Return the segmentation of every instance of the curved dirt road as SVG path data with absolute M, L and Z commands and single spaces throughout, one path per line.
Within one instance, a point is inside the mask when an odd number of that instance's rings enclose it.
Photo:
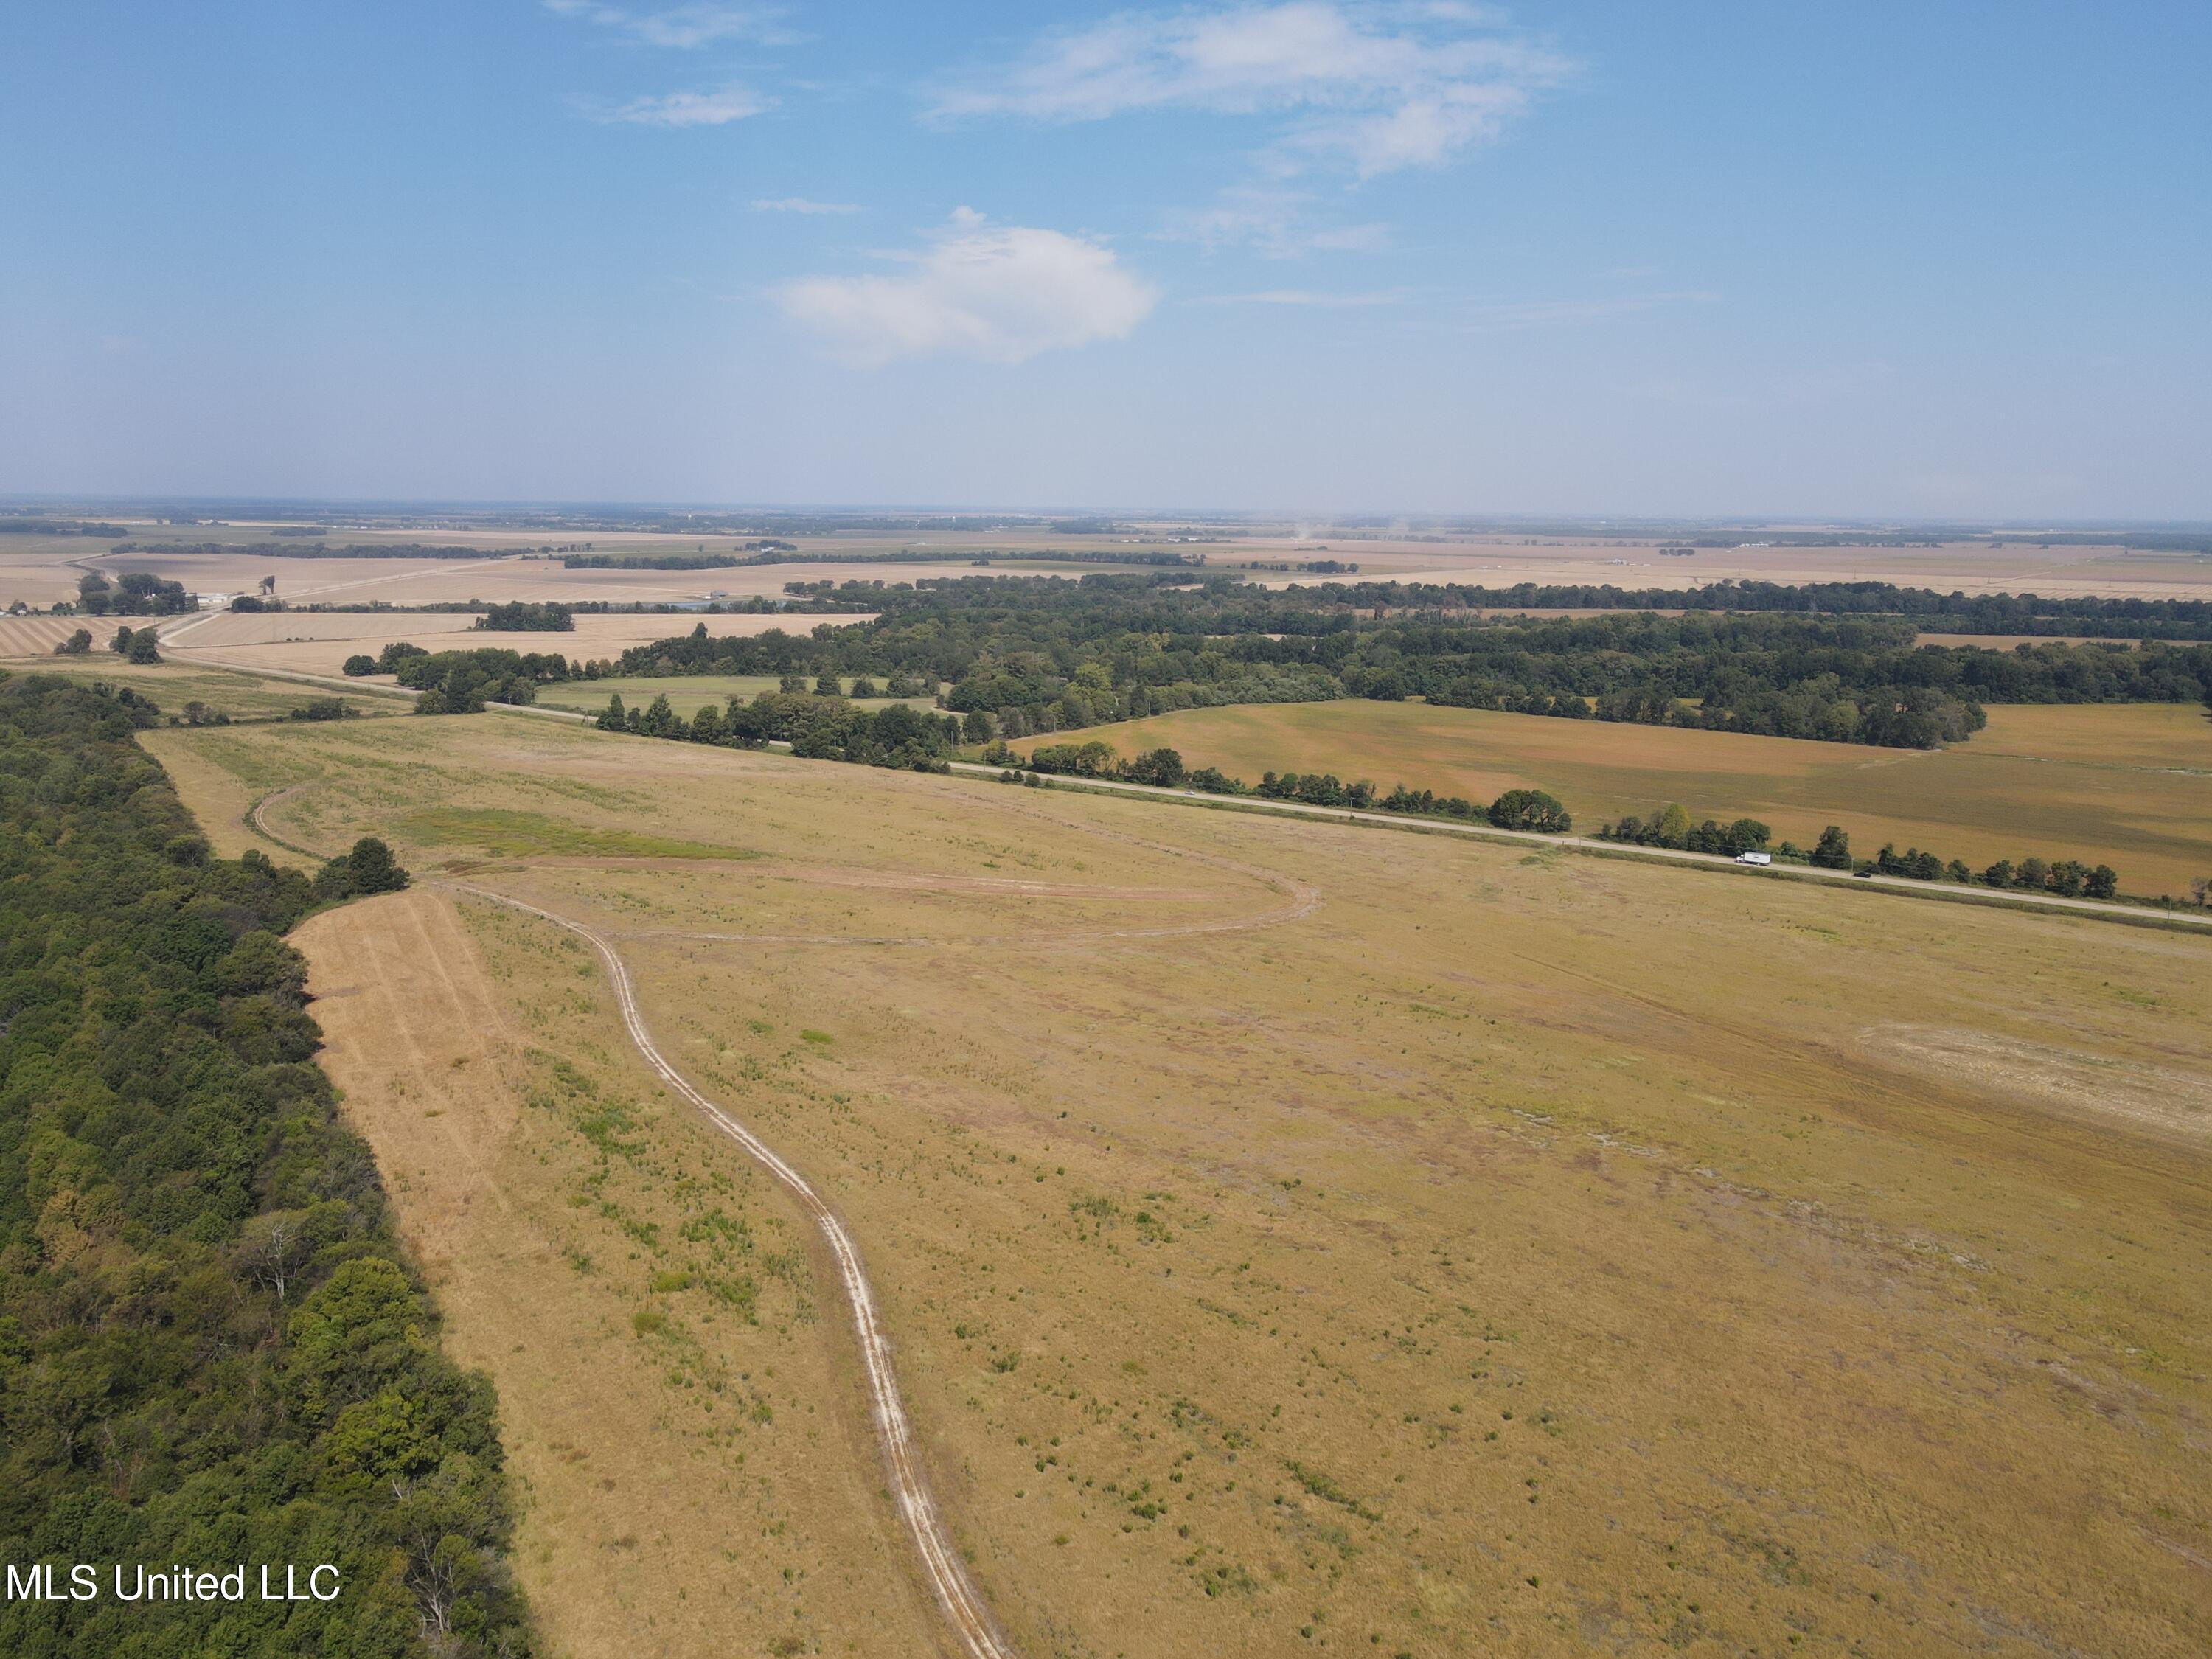
M 647 1032 L 625 964 L 607 939 L 586 926 L 496 892 L 460 882 L 437 884 L 533 915 L 579 935 L 596 949 L 605 964 L 626 1031 L 655 1074 L 762 1165 L 793 1194 L 819 1230 L 832 1252 L 853 1316 L 878 1431 L 892 1479 L 895 1500 L 942 1609 L 968 1659 L 1014 1659 L 1014 1650 L 1001 1638 L 939 1515 L 897 1389 L 890 1343 L 856 1245 L 843 1223 L 805 1178 L 762 1141 L 686 1080 L 659 1052 Z

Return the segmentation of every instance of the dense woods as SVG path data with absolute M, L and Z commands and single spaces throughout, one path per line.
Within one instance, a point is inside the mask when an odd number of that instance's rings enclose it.
M 180 584 L 140 572 L 125 573 L 112 584 L 105 575 L 94 571 L 81 578 L 74 611 L 85 615 L 169 615 L 193 611 L 197 603 Z
M 509 1509 L 488 1385 L 442 1357 L 429 1304 L 397 1252 L 370 1155 L 337 1118 L 304 995 L 305 965 L 281 935 L 319 901 L 404 882 L 381 844 L 366 841 L 313 881 L 257 854 L 217 860 L 132 733 L 155 718 L 145 700 L 48 677 L 0 682 L 0 1559 L 69 1563 L 337 1565 L 344 1590 L 334 1601 L 11 1602 L 0 1608 L 0 1650 L 20 1656 L 524 1654 L 529 1644 L 502 1566 Z
M 527 631 L 550 632 L 574 631 L 574 607 L 557 602 L 519 601 L 491 605 L 472 626 L 478 631 Z
M 1433 592 L 1382 583 L 1272 591 L 1221 578 L 1093 574 L 1076 581 L 1047 577 L 968 578 L 904 585 L 844 583 L 834 598 L 879 611 L 873 622 L 741 638 L 711 638 L 704 629 L 623 653 L 614 673 L 906 674 L 947 683 L 946 708 L 988 716 L 994 735 L 1018 738 L 1212 704 L 1420 696 L 1455 706 L 1910 747 L 1959 741 L 1983 725 L 1982 703 L 2198 701 L 2212 690 L 2212 645 L 2031 645 L 2008 652 L 1915 646 L 1916 622 L 1896 615 L 1827 615 L 1784 607 L 1666 615 L 1650 610 L 1556 617 L 1483 617 L 1462 608 L 1381 615 L 1358 599 Z M 1747 586 L 1760 601 L 1807 591 Z
M 1906 617 L 1934 631 L 1960 634 L 2068 635 L 2118 639 L 2212 640 L 2212 602 L 2198 599 L 2151 599 L 2078 596 L 2045 598 L 2032 594 L 1964 594 L 1870 580 L 1794 584 L 1723 579 L 1693 589 L 1620 587 L 1610 584 L 1517 584 L 1508 586 L 1373 581 L 1344 586 L 1346 604 L 1386 612 L 1442 612 L 1489 608 L 1547 610 L 1642 610 Z

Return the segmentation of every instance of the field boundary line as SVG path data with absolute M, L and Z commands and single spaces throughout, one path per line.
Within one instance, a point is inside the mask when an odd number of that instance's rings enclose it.
M 969 1659 L 1014 1659 L 1014 1650 L 1001 1637 L 942 1521 L 897 1388 L 890 1342 L 854 1239 L 834 1210 L 797 1170 L 688 1080 L 664 1057 L 652 1042 L 624 961 L 606 937 L 581 923 L 471 883 L 441 881 L 434 884 L 526 913 L 579 935 L 598 951 L 607 969 L 624 1027 L 633 1044 L 660 1079 L 765 1169 L 796 1198 L 831 1249 L 849 1306 L 866 1375 L 878 1438 L 891 1473 L 896 1504 L 943 1612 Z

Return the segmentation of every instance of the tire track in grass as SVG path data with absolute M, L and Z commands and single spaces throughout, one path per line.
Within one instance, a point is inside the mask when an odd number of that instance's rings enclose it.
M 939 1606 L 968 1659 L 1014 1659 L 1015 1651 L 1001 1636 L 942 1521 L 898 1390 L 889 1339 L 854 1239 L 836 1212 L 792 1165 L 685 1079 L 657 1049 L 647 1030 L 626 965 L 609 939 L 587 926 L 497 892 L 465 883 L 439 883 L 442 886 L 525 913 L 577 934 L 594 948 L 605 963 L 627 1035 L 653 1072 L 787 1189 L 814 1223 L 836 1260 L 866 1370 L 876 1433 L 891 1476 L 895 1501 Z

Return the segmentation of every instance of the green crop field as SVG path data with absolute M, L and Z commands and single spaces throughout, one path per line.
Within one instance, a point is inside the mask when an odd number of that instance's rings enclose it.
M 1891 840 L 1981 864 L 2029 855 L 2112 863 L 2129 893 L 2185 895 L 2192 878 L 2212 874 L 2212 719 L 2193 704 L 1992 707 L 1987 729 L 1948 750 L 1917 751 L 1364 701 L 1196 709 L 1082 732 L 1130 754 L 1163 745 L 1255 783 L 1263 771 L 1323 771 L 1486 801 L 1510 787 L 1542 787 L 1565 800 L 1580 827 L 1681 801 L 1694 818 L 1758 817 L 1784 837 L 1808 846 L 1825 823 L 1843 824 L 1863 854 Z

